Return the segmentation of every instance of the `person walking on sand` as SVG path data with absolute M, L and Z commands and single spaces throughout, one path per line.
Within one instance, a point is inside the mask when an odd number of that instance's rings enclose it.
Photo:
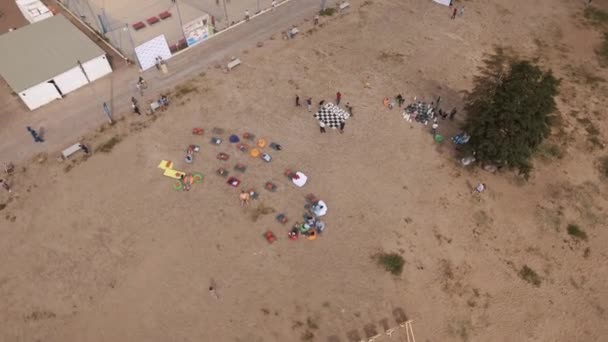
M 208 290 L 209 290 L 210 295 L 217 300 L 219 299 L 219 295 L 218 295 L 216 290 L 214 286 L 212 285 L 210 285 Z
M 299 107 L 300 105 L 300 99 L 298 95 L 296 93 L 295 102 L 296 107 Z
M 274 11 L 276 6 L 276 0 L 273 0 L 271 3 L 271 11 L 275 12 Z
M 473 193 L 475 193 L 475 192 L 480 194 L 485 191 L 486 187 L 485 183 L 480 183 L 473 189 Z
M 241 207 L 245 207 L 244 206 L 249 204 L 250 202 L 250 195 L 249 193 L 245 191 L 241 191 L 240 198 Z
M 399 93 L 396 97 L 396 98 L 398 102 L 398 106 L 400 107 L 404 104 L 405 100 L 402 95 L 402 94 Z
M 248 21 L 250 20 L 250 15 L 248 9 L 246 9 L 245 12 L 245 20 Z
M 346 109 L 350 116 L 354 116 L 353 113 L 353 105 L 352 107 L 348 101 L 345 106 Z
M 320 110 L 323 106 L 325 102 L 324 100 L 321 100 L 318 105 L 319 107 Z
M 459 11 L 459 17 L 462 17 L 464 15 L 465 7 L 466 6 L 462 6 Z
M 138 103 L 132 103 L 132 108 L 133 112 L 139 115 L 141 115 L 140 109 L 139 108 L 137 104 Z
M 4 188 L 7 192 L 11 193 L 12 191 L 8 183 L 7 183 L 2 179 L 0 179 L 0 187 L 1 185 L 3 189 Z
M 319 23 L 319 16 L 317 13 L 314 18 L 314 26 L 317 26 Z
M 451 111 L 449 115 L 449 119 L 452 120 L 453 120 L 455 116 L 457 113 L 457 109 L 454 107 Z
M 344 134 L 345 122 L 343 119 L 340 123 L 340 131 L 341 135 L 343 132 Z
M 455 19 L 458 12 L 458 8 L 456 7 L 454 7 L 453 12 L 451 18 L 451 19 Z
M 325 130 L 326 124 L 321 120 L 319 120 L 320 132 L 321 133 L 326 133 L 326 128 Z
M 312 108 L 312 98 L 310 97 L 306 99 L 307 108 L 308 112 L 311 112 Z
M 339 105 L 341 100 L 342 94 L 338 91 L 336 94 L 336 105 Z
M 33 138 L 35 142 L 44 142 L 44 141 L 39 135 L 36 131 L 29 126 L 27 126 L 27 129 L 29 133 L 30 133 Z

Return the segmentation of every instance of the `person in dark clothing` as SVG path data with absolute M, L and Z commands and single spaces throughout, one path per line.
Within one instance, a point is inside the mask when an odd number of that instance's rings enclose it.
M 29 126 L 27 126 L 27 129 L 28 131 L 32 136 L 35 142 L 44 142 L 44 141 L 39 135 L 36 131 Z
M 322 107 L 324 105 L 325 101 L 323 100 L 322 99 L 319 103 L 319 107 Z
M 300 99 L 298 95 L 296 94 L 295 100 L 295 104 L 298 108 L 300 105 Z
M 455 116 L 457 113 L 457 109 L 455 108 L 453 108 L 450 113 L 449 115 L 449 119 L 452 120 L 453 120 Z
M 353 107 L 348 101 L 345 106 L 346 109 L 350 116 L 354 116 L 353 113 Z
M 89 154 L 89 150 L 88 147 L 82 144 L 81 143 L 80 147 L 82 151 L 86 154 Z
M 336 105 L 339 105 L 341 100 L 342 94 L 338 91 L 336 94 Z
M 341 121 L 340 126 L 340 133 L 344 133 L 345 123 L 345 121 Z
M 312 98 L 310 97 L 306 99 L 307 109 L 310 112 L 312 109 Z
M 398 94 L 396 97 L 397 103 L 398 101 L 398 106 L 400 107 L 404 104 L 405 100 L 401 94 Z

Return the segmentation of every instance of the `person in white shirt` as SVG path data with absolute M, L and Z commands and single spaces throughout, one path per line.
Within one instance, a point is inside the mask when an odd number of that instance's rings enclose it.
M 322 121 L 320 119 L 319 123 L 320 129 L 320 133 L 326 133 L 326 128 L 325 130 L 326 124 Z

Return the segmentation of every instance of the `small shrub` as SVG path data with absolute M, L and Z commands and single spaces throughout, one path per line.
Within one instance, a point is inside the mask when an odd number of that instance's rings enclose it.
M 521 278 L 529 283 L 533 284 L 534 286 L 539 287 L 541 283 L 541 279 L 539 275 L 532 269 L 526 265 L 524 265 L 521 270 L 520 269 L 519 275 Z
M 591 24 L 595 26 L 602 27 L 608 24 L 608 12 L 599 9 L 592 6 L 588 6 L 584 11 L 584 16 Z
M 404 264 L 405 262 L 403 258 L 400 254 L 396 253 L 380 253 L 375 256 L 377 263 L 390 273 L 394 275 L 399 275 L 402 273 Z
M 598 56 L 599 60 L 601 66 L 604 67 L 608 66 L 608 31 L 603 34 L 602 42 L 600 46 L 596 51 Z
M 104 143 L 97 147 L 96 151 L 98 152 L 109 153 L 121 140 L 120 136 L 115 136 L 110 139 Z
M 603 177 L 604 177 L 608 178 L 608 156 L 607 156 L 600 158 L 599 167 L 600 171 Z
M 575 224 L 569 224 L 567 227 L 567 231 L 569 235 L 575 238 L 582 240 L 587 240 L 587 233 L 582 230 L 581 230 L 579 226 Z
M 561 159 L 564 157 L 564 153 L 559 145 L 553 144 L 547 144 L 542 146 L 541 146 L 540 150 L 541 156 L 550 159 L 552 158 Z
M 333 16 L 336 12 L 336 8 L 330 7 L 324 9 L 319 11 L 319 15 L 322 16 Z

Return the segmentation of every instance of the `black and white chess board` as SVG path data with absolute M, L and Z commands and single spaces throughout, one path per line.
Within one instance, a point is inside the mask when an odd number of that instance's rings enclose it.
M 339 128 L 341 123 L 348 119 L 351 115 L 346 111 L 337 106 L 332 103 L 326 103 L 320 110 L 313 115 L 320 121 L 324 122 L 327 127 L 335 128 Z

